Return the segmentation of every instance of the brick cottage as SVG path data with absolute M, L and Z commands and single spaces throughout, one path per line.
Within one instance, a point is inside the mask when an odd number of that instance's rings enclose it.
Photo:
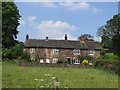
M 48 39 L 48 37 L 45 38 L 47 39 L 29 39 L 29 35 L 27 33 L 26 38 L 26 39 L 24 43 L 24 51 L 30 53 L 31 60 L 35 59 L 37 54 L 37 61 L 40 63 L 57 63 L 57 61 L 61 59 L 64 60 L 68 61 L 69 64 L 80 64 L 80 59 L 79 61 L 77 57 L 80 56 L 85 55 L 89 55 L 93 57 L 97 57 L 100 56 L 101 47 L 100 42 L 94 41 L 92 41 L 84 40 L 84 36 L 82 35 L 81 34 L 80 40 L 68 40 L 67 34 L 65 34 L 65 39 L 63 40 Z

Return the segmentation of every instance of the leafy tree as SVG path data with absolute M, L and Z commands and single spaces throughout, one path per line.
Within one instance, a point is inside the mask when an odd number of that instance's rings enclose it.
M 21 44 L 16 44 L 16 45 L 8 49 L 9 48 L 3 48 L 3 53 L 2 51 L 3 55 L 2 53 L 3 57 L 3 58 L 14 59 L 16 59 L 21 58 L 21 57 L 23 53 L 23 49 Z
M 116 53 L 119 57 L 120 55 L 120 47 L 119 49 L 120 43 L 120 15 L 118 14 L 116 15 L 114 15 L 112 19 L 111 19 L 106 22 L 106 25 L 103 26 L 98 29 L 98 33 L 97 33 L 100 37 L 101 35 L 102 41 L 102 45 L 105 49 L 106 48 L 112 49 L 112 53 L 113 51 L 115 55 Z
M 93 38 L 95 37 L 89 34 L 83 34 L 85 39 L 85 40 L 94 41 Z M 80 36 L 79 35 L 78 40 L 80 40 Z
M 15 39 L 17 38 L 18 30 L 17 32 L 17 27 L 20 23 L 19 24 L 19 20 L 21 16 L 20 17 L 19 10 L 18 11 L 17 6 L 13 3 L 15 2 L 2 2 L 2 44 L 3 48 L 9 48 L 15 45 L 17 42 Z

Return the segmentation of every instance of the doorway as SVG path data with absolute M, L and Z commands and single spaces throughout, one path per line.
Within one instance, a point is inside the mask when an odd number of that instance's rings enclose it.
M 67 58 L 68 63 L 71 64 L 70 59 L 71 58 Z

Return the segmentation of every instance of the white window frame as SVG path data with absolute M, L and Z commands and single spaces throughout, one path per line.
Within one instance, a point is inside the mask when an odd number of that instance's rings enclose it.
M 53 53 L 56 54 L 60 53 L 59 52 L 59 50 L 57 49 L 53 49 Z
M 35 48 L 30 48 L 30 53 L 35 53 Z
M 58 58 L 53 58 L 52 64 L 53 63 L 57 63 L 58 62 Z
M 44 63 L 44 59 L 42 58 L 40 58 L 40 63 Z
M 73 63 L 76 64 L 80 64 L 80 60 L 76 58 L 73 58 Z
M 74 49 L 76 50 L 73 50 L 74 55 L 80 55 L 81 53 L 82 52 L 78 49 Z
M 94 55 L 95 53 L 95 51 L 93 50 L 89 50 L 88 53 L 88 55 Z M 91 54 L 91 52 L 92 52 L 92 53 Z
M 50 58 L 46 58 L 46 63 L 50 63 Z

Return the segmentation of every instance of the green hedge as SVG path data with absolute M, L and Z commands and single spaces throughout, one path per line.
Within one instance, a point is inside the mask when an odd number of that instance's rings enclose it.
M 68 61 L 67 60 L 59 59 L 57 63 L 58 64 L 68 64 Z
M 120 60 L 114 60 L 102 59 L 98 59 L 100 60 L 95 60 L 94 64 L 97 68 L 98 67 L 105 69 L 111 70 L 118 74 L 120 74 Z

